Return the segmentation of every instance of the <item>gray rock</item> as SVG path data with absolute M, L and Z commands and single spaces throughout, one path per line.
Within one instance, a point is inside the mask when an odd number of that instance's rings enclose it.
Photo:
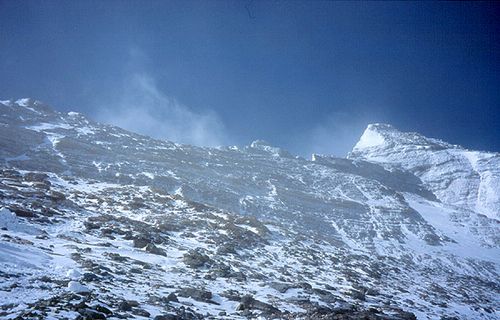
M 162 249 L 157 247 L 157 246 L 152 243 L 149 243 L 145 248 L 146 251 L 150 253 L 163 256 L 167 256 L 166 252 Z
M 280 310 L 269 304 L 260 301 L 255 299 L 250 295 L 246 295 L 241 298 L 240 303 L 237 308 L 237 311 L 243 311 L 250 310 L 254 309 L 262 311 L 269 314 L 280 314 L 281 312 Z
M 279 282 L 272 282 L 270 285 L 270 287 L 280 292 L 280 293 L 284 293 L 289 289 L 294 287 L 293 285 L 285 283 Z
M 151 314 L 147 311 L 141 308 L 132 308 L 132 314 L 139 316 L 146 317 L 150 317 Z
M 142 237 L 135 237 L 133 240 L 133 246 L 136 248 L 143 248 L 147 246 L 150 242 L 150 240 L 146 238 Z
M 121 255 L 117 253 L 108 253 L 109 258 L 112 260 L 119 262 L 124 262 L 128 260 L 129 258 Z
M 132 305 L 127 301 L 123 301 L 118 305 L 118 309 L 121 311 L 131 311 L 132 309 Z
M 96 311 L 103 313 L 107 315 L 110 315 L 114 313 L 111 310 L 106 307 L 102 305 L 95 305 L 97 306 L 93 307 Z
M 198 301 L 205 302 L 214 303 L 216 302 L 211 301 L 212 297 L 212 293 L 210 291 L 194 288 L 182 288 L 177 292 L 178 296 L 189 298 L 191 298 Z
M 177 297 L 174 293 L 170 293 L 166 298 L 168 302 L 179 302 L 178 298 Z
M 181 320 L 182 318 L 174 314 L 166 314 L 164 315 L 158 315 L 154 317 L 154 320 Z
M 105 319 L 107 318 L 105 314 L 98 311 L 87 308 L 83 309 L 78 310 L 78 311 L 86 320 L 101 319 Z
M 199 249 L 195 249 L 197 250 L 189 250 L 188 253 L 184 254 L 183 258 L 183 262 L 188 266 L 191 268 L 200 268 L 211 262 L 211 260 L 208 255 L 201 253 Z

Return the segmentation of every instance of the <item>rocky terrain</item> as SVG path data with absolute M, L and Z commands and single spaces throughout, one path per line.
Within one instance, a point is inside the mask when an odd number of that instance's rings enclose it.
M 347 158 L 313 155 L 310 161 L 258 140 L 245 147 L 203 148 L 157 140 L 91 121 L 79 113 L 60 113 L 38 101 L 25 99 L 0 103 L 0 319 L 14 319 L 348 319 L 498 319 L 500 301 L 500 154 L 472 151 L 414 133 L 403 133 L 388 125 L 369 125 Z

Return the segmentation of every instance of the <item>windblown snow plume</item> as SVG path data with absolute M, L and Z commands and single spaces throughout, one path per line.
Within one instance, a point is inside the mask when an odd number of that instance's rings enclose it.
M 127 82 L 118 100 L 102 107 L 97 117 L 98 121 L 115 125 L 131 131 L 161 139 L 167 139 L 172 141 L 200 146 L 218 146 L 226 144 L 227 140 L 224 127 L 216 114 L 212 111 L 196 112 L 172 98 L 160 92 L 153 78 L 143 74 L 134 74 Z

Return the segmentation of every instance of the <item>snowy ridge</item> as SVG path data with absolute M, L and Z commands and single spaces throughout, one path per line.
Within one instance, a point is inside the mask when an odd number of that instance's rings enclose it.
M 499 315 L 500 228 L 498 218 L 498 154 L 471 151 L 414 133 L 402 133 L 388 125 L 370 124 L 347 159 L 315 155 L 310 162 L 259 140 L 244 148 L 203 148 L 161 141 L 90 121 L 82 114 L 57 112 L 31 99 L 0 101 L 0 290 L 0 318 L 118 319 L 122 318 L 199 319 L 210 317 L 225 319 L 349 319 L 434 319 L 442 317 L 496 319 Z
M 414 174 L 423 181 L 424 185 L 445 203 L 469 209 L 493 218 L 500 218 L 500 166 L 500 153 L 473 151 L 435 139 L 426 138 L 416 133 L 402 133 L 388 125 L 377 124 L 368 126 L 357 145 L 353 149 L 347 158 L 364 160 L 380 164 L 387 168 L 401 168 Z M 374 137 L 379 137 L 377 141 Z

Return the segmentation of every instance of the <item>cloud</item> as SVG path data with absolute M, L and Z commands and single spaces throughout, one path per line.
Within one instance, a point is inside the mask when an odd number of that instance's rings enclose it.
M 228 140 L 225 127 L 215 112 L 208 110 L 201 112 L 196 112 L 160 91 L 153 77 L 143 73 L 136 73 L 125 80 L 122 92 L 116 92 L 113 101 L 100 108 L 96 116 L 98 121 L 115 125 L 131 131 L 161 139 L 165 139 L 175 142 L 203 146 L 218 146 L 227 144 Z

